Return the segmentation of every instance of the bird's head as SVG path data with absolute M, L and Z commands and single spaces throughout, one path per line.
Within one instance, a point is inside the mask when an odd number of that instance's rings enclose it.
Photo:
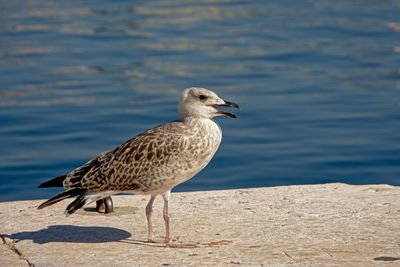
M 188 117 L 205 118 L 210 119 L 217 116 L 225 115 L 233 118 L 237 118 L 237 116 L 233 114 L 217 108 L 220 107 L 232 107 L 240 109 L 238 105 L 232 102 L 225 101 L 220 98 L 213 92 L 203 88 L 193 87 L 184 90 L 180 97 L 179 108 L 180 119 L 183 120 Z

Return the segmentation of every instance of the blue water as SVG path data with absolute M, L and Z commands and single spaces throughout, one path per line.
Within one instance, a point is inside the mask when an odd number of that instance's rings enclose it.
M 103 151 L 109 150 L 146 129 L 177 118 L 177 103 L 180 92 L 186 87 L 199 86 L 214 90 L 224 99 L 236 102 L 242 107 L 238 119 L 217 118 L 225 132 L 221 147 L 208 167 L 193 179 L 176 187 L 174 191 L 185 191 L 335 182 L 355 184 L 385 183 L 400 186 L 400 7 L 397 1 L 357 1 L 353 0 L 315 1 L 182 1 L 58 1 L 33 0 L 29 1 L 1 1 L 0 18 L 0 201 L 47 198 L 61 189 L 37 189 L 37 184 L 72 170 Z

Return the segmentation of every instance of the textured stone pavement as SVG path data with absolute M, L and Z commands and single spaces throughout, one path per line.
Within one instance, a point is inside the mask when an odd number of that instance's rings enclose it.
M 95 266 L 289 266 L 400 266 L 400 188 L 386 185 L 370 185 L 356 186 L 334 183 L 336 184 L 309 185 L 182 193 L 171 194 L 170 209 L 173 237 L 181 241 L 197 241 L 199 248 L 185 249 L 166 248 L 162 245 L 146 243 L 147 227 L 145 212 L 148 196 L 113 196 L 115 212 L 108 215 L 95 213 L 94 204 L 68 217 L 62 214 L 70 199 L 41 210 L 35 208 L 43 201 L 0 202 L 0 232 L 2 239 L 0 247 L 0 266 Z M 154 206 L 153 222 L 156 235 L 164 235 L 164 224 L 162 218 L 162 198 L 158 197 Z

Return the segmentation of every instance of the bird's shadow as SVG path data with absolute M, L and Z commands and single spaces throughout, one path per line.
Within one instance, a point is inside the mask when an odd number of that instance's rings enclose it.
M 125 240 L 132 236 L 129 232 L 120 229 L 109 227 L 87 226 L 59 225 L 53 225 L 37 231 L 25 231 L 16 233 L 9 235 L 3 235 L 1 236 L 9 238 L 16 242 L 24 240 L 31 240 L 35 243 L 42 244 L 53 242 L 89 243 L 94 243 L 115 242 Z

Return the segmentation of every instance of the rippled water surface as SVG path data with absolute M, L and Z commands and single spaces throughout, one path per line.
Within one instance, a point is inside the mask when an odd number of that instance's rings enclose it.
M 217 118 L 224 131 L 224 138 L 220 148 L 210 165 L 193 179 L 177 187 L 174 191 L 184 191 L 335 182 L 358 184 L 381 183 L 400 185 L 400 12 L 399 1 L 341 1 L 231 1 L 225 0 L 183 1 L 48 1 L 42 0 L 20 1 L 2 1 L 0 14 L 0 201 L 47 198 L 61 189 L 36 189 L 37 185 L 46 180 L 70 171 L 101 152 L 112 149 L 127 139 L 151 127 L 177 118 L 177 103 L 180 92 L 186 87 L 199 86 L 215 90 L 222 98 L 241 104 L 239 119 Z

